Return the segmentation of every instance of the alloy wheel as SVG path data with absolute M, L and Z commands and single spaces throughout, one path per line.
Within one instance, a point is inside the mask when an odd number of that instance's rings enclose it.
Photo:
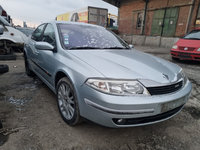
M 74 115 L 75 109 L 75 105 L 73 91 L 70 87 L 70 86 L 63 82 L 64 83 L 61 83 L 58 89 L 58 104 L 60 108 L 60 110 L 63 116 L 68 120 L 72 119 Z

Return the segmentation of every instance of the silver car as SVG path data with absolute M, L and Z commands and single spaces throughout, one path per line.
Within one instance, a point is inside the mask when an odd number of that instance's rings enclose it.
M 192 87 L 190 82 L 185 75 L 180 67 L 163 59 L 141 52 L 131 48 L 120 38 L 111 32 L 102 27 L 82 23 L 62 22 L 53 21 L 55 22 L 44 23 L 35 30 L 25 46 L 24 51 L 25 65 L 27 75 L 32 76 L 36 74 L 57 96 L 58 106 L 61 116 L 65 122 L 72 126 L 78 124 L 83 117 L 101 125 L 109 127 L 127 127 L 145 125 L 159 122 L 170 118 L 180 112 L 189 97 Z

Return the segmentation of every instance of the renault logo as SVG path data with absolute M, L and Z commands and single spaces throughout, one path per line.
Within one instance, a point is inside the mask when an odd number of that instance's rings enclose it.
M 163 73 L 163 78 L 167 79 L 168 81 L 169 79 L 168 75 L 164 74 Z
M 184 50 L 187 51 L 188 49 L 188 47 L 185 47 Z

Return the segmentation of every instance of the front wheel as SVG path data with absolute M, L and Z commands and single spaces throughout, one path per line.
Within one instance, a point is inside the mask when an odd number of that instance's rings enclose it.
M 72 84 L 68 79 L 69 78 L 63 77 L 65 78 L 60 79 L 57 85 L 57 98 L 59 111 L 63 119 L 68 125 L 73 126 L 77 125 L 80 121 L 80 116 L 78 104 L 76 94 Z

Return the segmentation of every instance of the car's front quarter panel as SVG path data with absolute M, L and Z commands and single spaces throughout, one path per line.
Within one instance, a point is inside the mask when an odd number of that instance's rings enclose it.
M 56 76 L 57 72 L 62 72 L 66 74 L 68 74 L 67 75 L 75 85 L 80 86 L 84 83 L 89 76 L 94 77 L 102 77 L 102 75 L 91 67 L 84 62 L 80 60 L 68 52 L 68 50 L 64 50 L 63 48 L 63 51 L 57 55 L 56 59 L 57 61 L 57 68 L 55 73 L 54 71 L 54 79 Z

